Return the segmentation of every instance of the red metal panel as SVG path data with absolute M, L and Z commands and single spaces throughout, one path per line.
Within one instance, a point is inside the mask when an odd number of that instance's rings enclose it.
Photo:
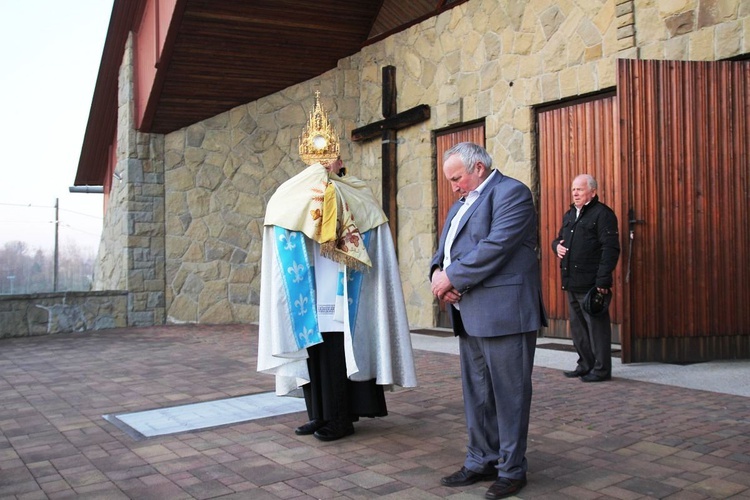
M 177 4 L 177 0 L 146 0 L 146 4 L 141 22 L 134 36 L 134 68 L 136 119 L 136 128 L 140 129 L 144 124 L 144 120 L 148 119 L 147 115 L 154 113 L 149 110 L 149 101 L 154 99 L 152 95 L 157 86 L 157 77 L 160 63 L 167 41 L 168 32 Z
M 631 277 L 628 287 L 629 312 L 624 328 L 623 361 L 691 361 L 750 356 L 750 265 L 749 170 L 750 62 L 691 62 L 623 60 L 618 63 L 619 108 L 622 119 L 621 139 L 624 180 L 629 189 L 626 204 L 643 223 L 635 225 L 632 254 L 625 255 L 631 262 Z

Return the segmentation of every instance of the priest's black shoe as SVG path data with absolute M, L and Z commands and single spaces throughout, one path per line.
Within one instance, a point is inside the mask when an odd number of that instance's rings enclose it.
M 606 381 L 611 379 L 611 375 L 603 376 L 599 376 L 592 373 L 590 373 L 586 375 L 581 377 L 582 382 L 599 382 Z
M 497 472 L 485 473 L 480 473 L 472 471 L 463 466 L 460 470 L 449 476 L 444 477 L 440 480 L 442 485 L 451 487 L 464 486 L 470 485 L 480 481 L 491 480 L 497 478 Z
M 513 479 L 502 477 L 500 477 L 493 483 L 485 494 L 485 499 L 494 500 L 503 498 L 517 494 L 527 483 L 526 478 L 518 479 Z
M 322 427 L 326 425 L 326 421 L 317 419 L 313 419 L 307 423 L 295 429 L 295 434 L 300 435 L 309 435 L 313 434 Z
M 335 421 L 330 421 L 324 426 L 319 429 L 314 433 L 314 437 L 322 441 L 334 441 L 353 434 L 354 432 L 354 428 L 351 422 L 345 422 L 334 420 Z
M 581 377 L 586 375 L 588 373 L 580 371 L 576 369 L 577 370 L 571 371 L 564 371 L 563 373 L 565 377 L 572 378 Z

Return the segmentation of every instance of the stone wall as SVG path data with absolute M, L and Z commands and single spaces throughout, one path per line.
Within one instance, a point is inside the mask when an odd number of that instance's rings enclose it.
M 399 256 L 411 326 L 433 326 L 437 308 L 426 279 L 430 259 L 437 245 L 435 222 L 436 199 L 435 179 L 442 172 L 436 172 L 430 131 L 484 119 L 486 144 L 496 167 L 506 174 L 519 179 L 537 191 L 537 179 L 534 137 L 534 106 L 615 86 L 614 60 L 619 52 L 617 15 L 614 1 L 544 1 L 522 2 L 485 0 L 468 2 L 364 49 L 358 56 L 362 71 L 361 121 L 366 123 L 378 118 L 381 93 L 378 68 L 388 64 L 396 66 L 400 110 L 426 102 L 432 109 L 432 121 L 423 128 L 414 127 L 399 133 L 406 143 L 399 147 Z M 364 164 L 378 166 L 379 147 L 376 143 L 364 147 Z
M 635 24 L 637 28 L 636 36 L 640 59 L 709 61 L 729 58 L 750 52 L 750 3 L 746 0 L 678 0 L 660 1 L 635 0 Z
M 353 127 L 358 105 L 358 71 L 340 65 L 338 69 L 309 82 L 235 109 L 166 136 L 166 249 L 168 322 L 235 323 L 257 321 L 260 280 L 261 234 L 266 203 L 279 185 L 306 167 L 297 154 L 298 140 L 314 103 L 314 90 L 321 91 L 321 102 L 343 139 Z M 350 144 L 344 141 L 341 154 L 353 174 L 357 171 Z
M 67 292 L 0 296 L 0 339 L 5 338 L 43 335 L 61 333 L 79 332 L 127 326 L 127 306 L 128 292 L 108 291 L 99 292 Z
M 112 187 L 108 200 L 93 287 L 98 290 L 111 289 L 128 291 L 128 326 L 145 326 L 164 323 L 165 319 L 164 178 L 164 135 L 145 134 L 135 131 L 135 122 L 132 50 L 132 35 L 128 41 L 120 71 L 119 79 L 116 163 Z
M 149 148 L 131 143 L 129 159 L 145 169 L 150 159 L 158 180 L 158 167 L 163 161 L 166 205 L 164 244 L 164 311 L 169 322 L 235 323 L 257 321 L 261 229 L 266 202 L 277 186 L 303 168 L 297 156 L 297 139 L 307 119 L 316 89 L 343 139 L 342 154 L 350 173 L 363 178 L 380 197 L 381 141 L 351 144 L 348 139 L 352 129 L 381 119 L 382 66 L 395 65 L 399 111 L 424 103 L 431 107 L 431 120 L 398 132 L 398 237 L 399 261 L 411 327 L 428 327 L 436 324 L 435 303 L 426 280 L 429 261 L 437 242 L 435 214 L 436 206 L 433 131 L 477 120 L 485 121 L 487 147 L 499 169 L 537 189 L 534 123 L 535 107 L 616 87 L 616 58 L 712 60 L 750 53 L 750 1 L 738 0 L 472 0 L 369 46 L 356 55 L 339 61 L 337 68 L 319 77 L 165 136 L 163 157 L 156 138 L 149 138 Z M 134 278 L 133 246 L 142 241 L 133 214 L 147 215 L 153 208 L 154 221 L 149 221 L 144 266 L 160 266 L 158 192 L 152 205 L 139 205 L 132 196 L 141 181 L 134 178 L 127 194 L 118 199 L 128 216 L 111 215 L 114 229 L 128 232 L 126 237 L 106 231 L 116 242 L 110 280 L 138 284 L 142 293 L 149 289 Z M 113 268 L 127 262 L 128 274 L 121 275 Z M 156 286 L 162 271 L 156 270 L 149 284 Z M 148 299 L 138 303 L 148 309 Z M 156 183 L 147 189 L 159 192 Z
M 432 107 L 431 123 L 398 132 L 405 143 L 398 148 L 399 261 L 411 326 L 434 326 L 436 305 L 427 284 L 428 262 L 437 244 L 434 221 L 436 207 L 435 176 L 431 131 L 481 119 L 485 120 L 487 149 L 494 158 L 494 166 L 528 184 L 534 193 L 538 192 L 535 148 L 534 107 L 616 87 L 616 58 L 640 58 L 695 60 L 712 60 L 750 53 L 750 2 L 741 0 L 538 0 L 523 2 L 506 0 L 473 0 L 368 47 L 352 58 L 361 69 L 360 125 L 380 119 L 381 94 L 380 67 L 391 64 L 397 68 L 398 107 L 402 110 L 424 103 Z M 376 141 L 361 147 L 362 163 L 374 169 L 371 179 L 378 179 L 380 144 Z

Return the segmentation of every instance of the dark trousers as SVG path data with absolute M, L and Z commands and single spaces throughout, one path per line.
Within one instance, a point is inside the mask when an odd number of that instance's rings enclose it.
M 582 306 L 586 293 L 568 292 L 569 305 L 570 327 L 573 342 L 579 357 L 577 371 L 585 373 L 592 373 L 600 377 L 611 377 L 611 328 L 609 310 L 600 316 L 593 317 L 584 311 Z
M 357 421 L 361 417 L 380 417 L 388 415 L 383 387 L 376 384 L 375 380 L 360 382 L 348 380 L 344 350 L 344 332 L 323 332 L 323 343 L 308 348 L 308 368 L 311 382 L 302 386 L 309 419 L 329 421 L 336 420 L 347 422 Z
M 537 331 L 492 337 L 471 337 L 466 332 L 459 312 L 452 308 L 453 330 L 458 334 L 465 416 L 468 436 L 467 452 L 464 465 L 467 469 L 481 473 L 497 472 L 497 476 L 519 480 L 526 477 L 528 466 L 526 455 L 532 393 L 532 377 Z

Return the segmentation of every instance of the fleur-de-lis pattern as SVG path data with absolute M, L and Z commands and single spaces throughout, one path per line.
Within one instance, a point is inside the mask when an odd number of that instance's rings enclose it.
M 299 233 L 293 232 L 287 230 L 283 230 L 283 233 L 278 236 L 279 240 L 285 245 L 285 250 L 290 250 L 294 249 L 296 245 L 294 242 L 299 236 Z
M 297 300 L 294 301 L 294 305 L 297 309 L 297 316 L 304 316 L 308 311 L 306 307 L 309 303 L 309 299 L 303 295 L 300 294 Z
M 319 330 L 317 315 L 315 308 L 314 276 L 307 252 L 302 233 L 287 230 L 274 225 L 276 241 L 276 256 L 282 276 L 289 316 L 291 320 L 297 346 L 303 349 L 323 341 Z
M 317 312 L 315 307 L 314 274 L 302 233 L 288 230 L 275 226 L 276 246 L 277 258 L 283 275 L 284 287 L 297 346 L 302 349 L 322 342 L 322 336 L 319 330 Z M 363 276 L 362 272 L 348 267 L 339 277 L 338 294 L 342 296 L 346 293 L 348 299 L 349 321 L 352 336 L 355 336 L 356 317 L 359 304 L 360 290 Z M 363 235 L 359 233 L 349 211 L 343 210 L 348 216 L 343 218 L 341 222 L 346 230 L 339 233 L 337 246 L 345 252 L 349 245 L 366 252 L 370 236 L 369 231 Z
M 300 283 L 304 279 L 305 267 L 303 264 L 300 264 L 295 261 L 293 261 L 292 265 L 287 268 L 287 273 L 291 276 L 294 283 Z
M 316 343 L 311 340 L 320 333 L 315 330 L 311 329 L 303 328 L 302 332 L 299 335 L 300 338 L 303 339 L 304 343 L 307 344 L 314 345 L 312 344 Z

